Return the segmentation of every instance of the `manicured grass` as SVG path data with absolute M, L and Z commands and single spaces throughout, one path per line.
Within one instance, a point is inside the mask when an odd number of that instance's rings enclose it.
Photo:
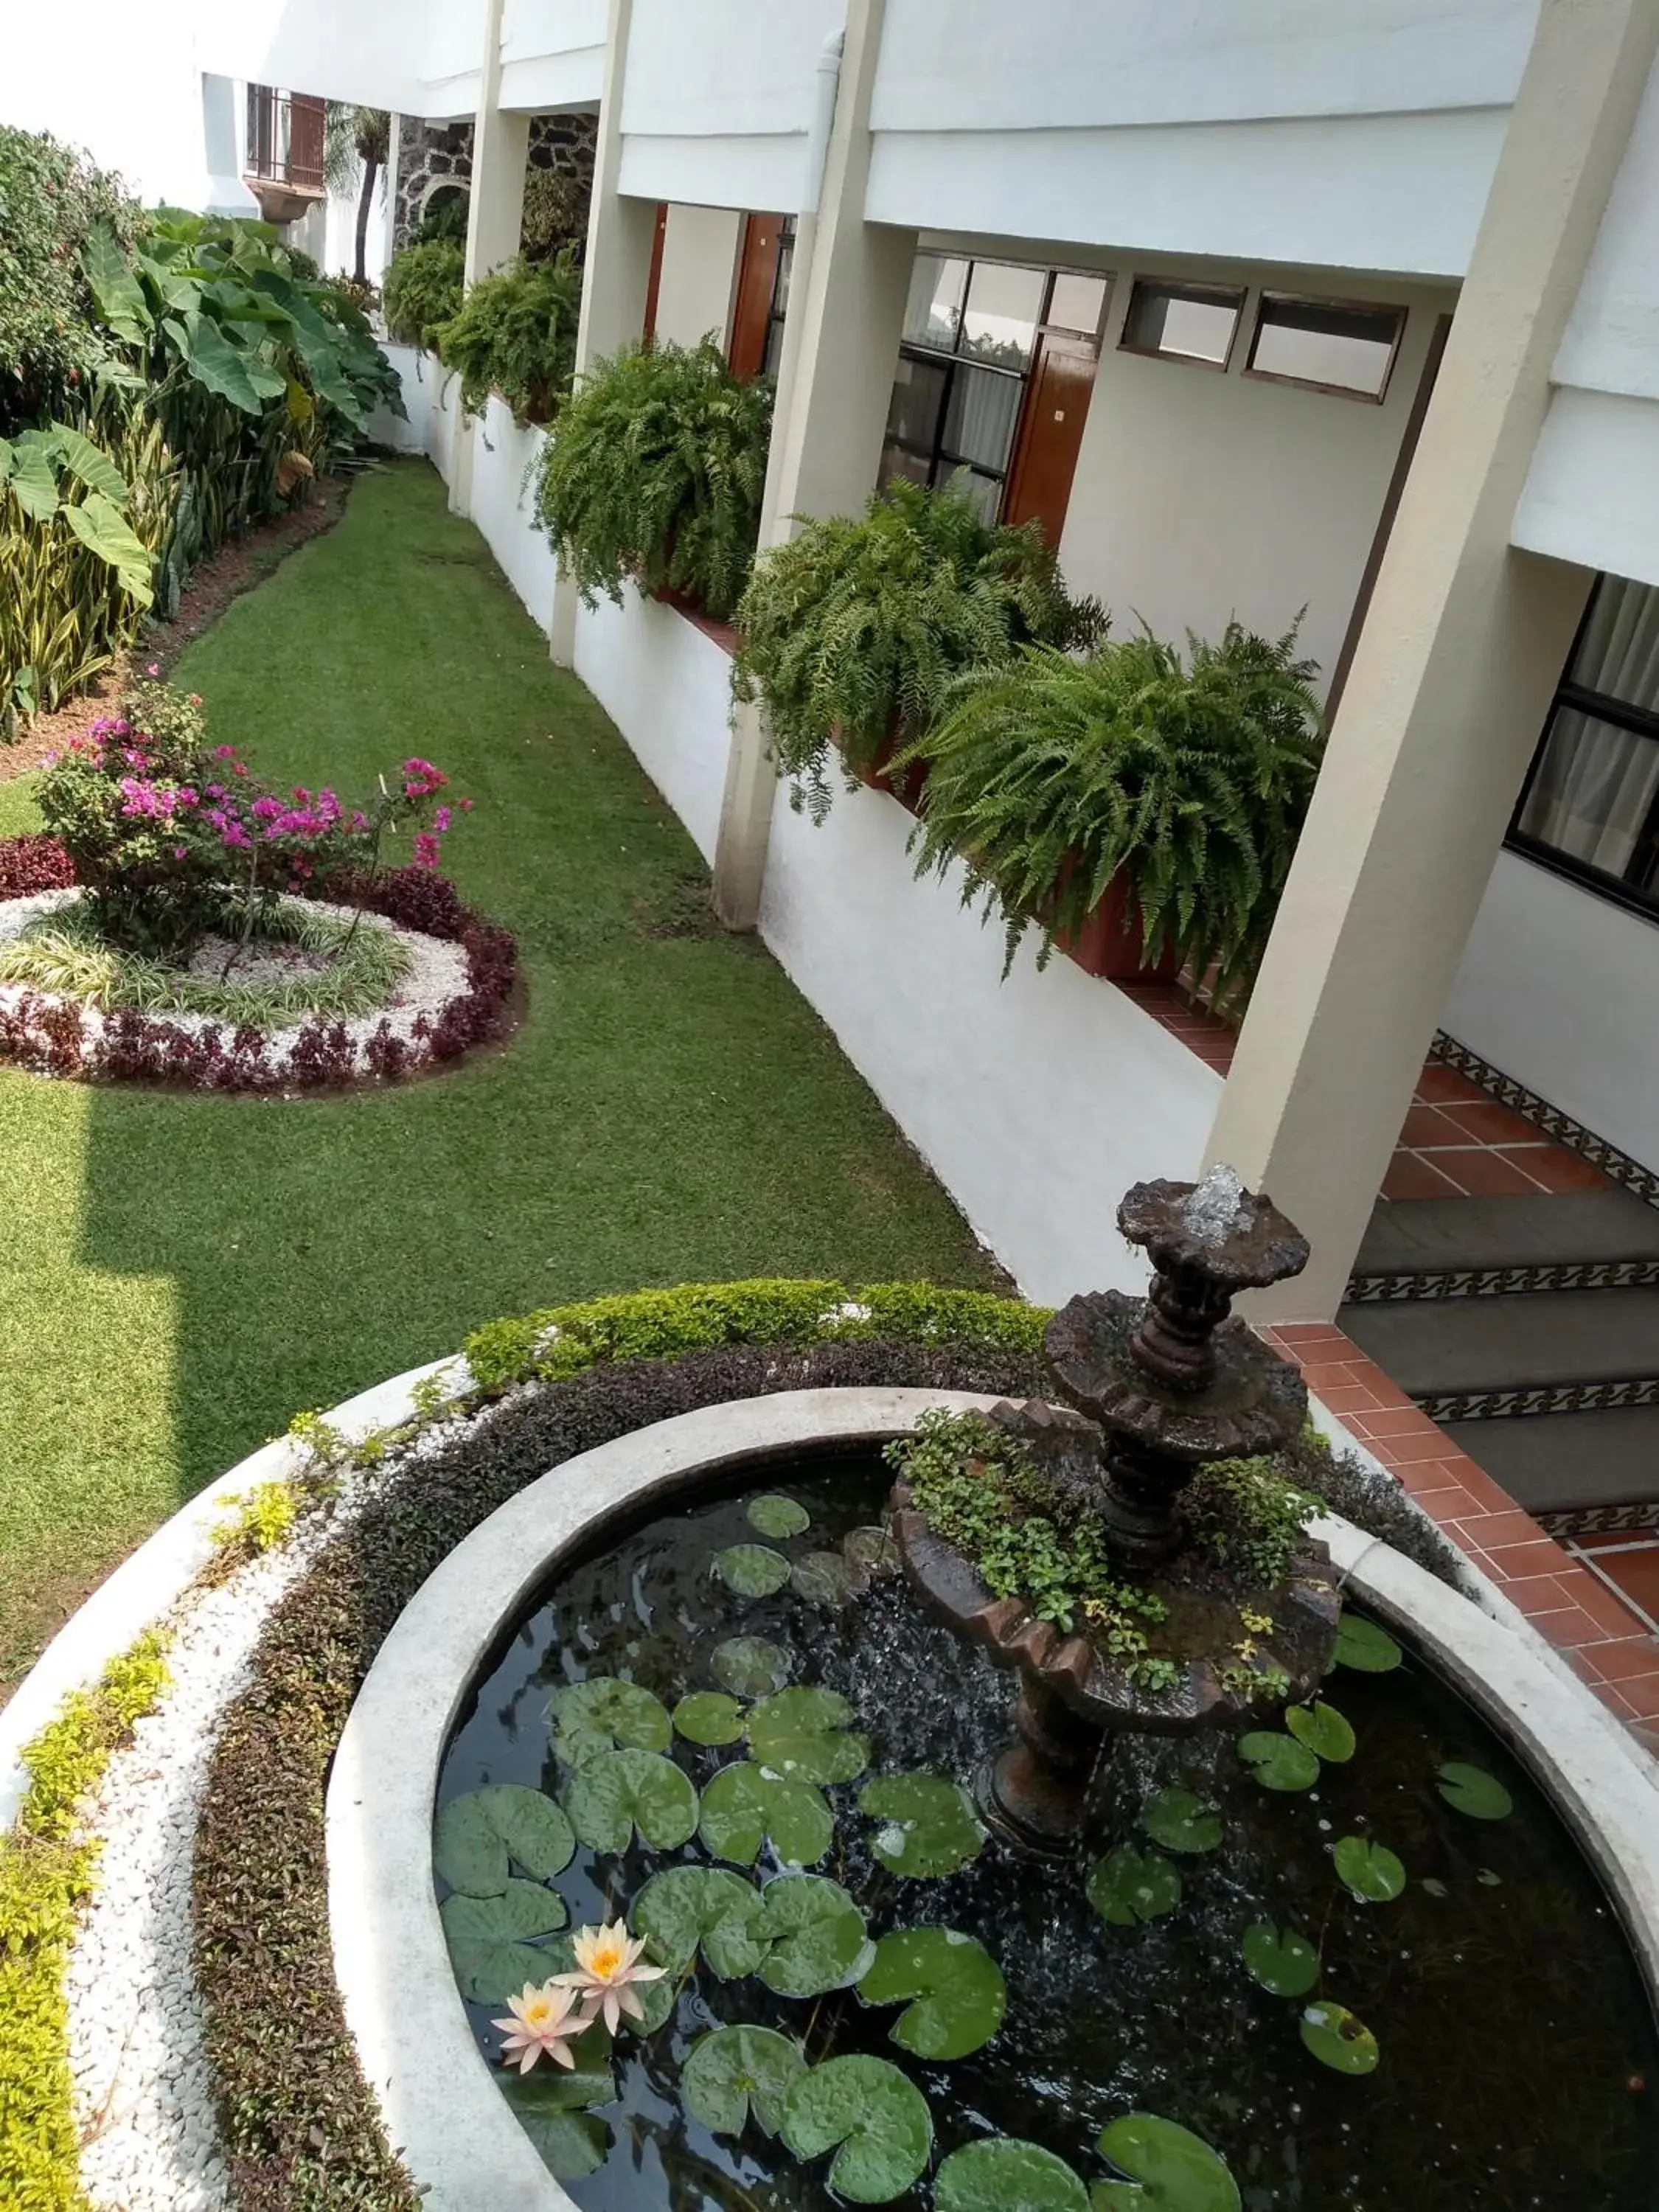
M 302 548 L 187 653 L 175 676 L 205 696 L 215 734 L 245 744 L 276 777 L 356 793 L 410 753 L 434 758 L 477 803 L 449 842 L 446 860 L 467 896 L 518 933 L 530 981 L 529 1019 L 507 1050 L 435 1079 L 388 1092 L 291 1103 L 94 1090 L 0 1071 L 0 1680 L 14 1678 L 66 1605 L 186 1496 L 292 1418 L 458 1345 L 466 1330 L 498 1314 L 611 1290 L 765 1273 L 988 1284 L 992 1272 L 953 1207 L 759 943 L 701 932 L 702 869 L 695 850 L 587 693 L 558 671 L 472 528 L 448 515 L 436 475 L 411 462 L 365 477 L 336 532 Z M 0 833 L 33 826 L 27 790 L 0 785 Z

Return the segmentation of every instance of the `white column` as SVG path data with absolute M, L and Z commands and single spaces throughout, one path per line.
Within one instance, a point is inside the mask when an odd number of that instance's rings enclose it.
M 859 513 L 876 484 L 916 242 L 915 234 L 866 224 L 864 215 L 871 154 L 870 105 L 879 53 L 884 0 L 849 0 L 840 79 L 817 210 L 800 221 L 787 313 L 761 536 L 763 549 L 793 535 L 793 516 Z M 735 710 L 714 878 L 715 910 L 730 928 L 751 928 L 758 915 L 776 782 L 761 720 L 754 708 Z
M 593 362 L 640 342 L 643 334 L 655 228 L 656 203 L 624 197 L 618 189 L 623 143 L 623 106 L 633 0 L 609 0 L 608 38 L 597 140 L 576 362 L 579 380 Z M 573 666 L 579 596 L 573 583 L 561 573 L 556 580 L 550 634 L 550 657 L 560 666 Z
M 1509 529 L 1548 401 L 1548 374 L 1659 43 L 1659 0 L 1546 0 L 1422 436 L 1330 738 L 1328 755 L 1212 1133 L 1210 1152 L 1270 1194 L 1312 1241 L 1307 1273 L 1257 1302 L 1280 1320 L 1328 1318 L 1340 1298 L 1586 599 L 1589 572 L 1513 550 Z
M 530 119 L 528 114 L 503 111 L 499 105 L 501 76 L 501 45 L 503 0 L 487 0 L 484 42 L 474 137 L 464 273 L 466 286 L 514 259 L 520 251 Z M 474 431 L 458 400 L 449 489 L 449 508 L 459 514 L 470 516 Z

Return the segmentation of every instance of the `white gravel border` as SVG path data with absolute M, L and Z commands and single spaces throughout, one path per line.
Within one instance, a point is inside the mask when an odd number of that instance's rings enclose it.
M 365 913 L 362 926 L 380 929 L 403 946 L 408 959 L 407 969 L 382 1006 L 362 1016 L 343 1018 L 343 1026 L 354 1049 L 356 1073 L 367 1073 L 366 1047 L 384 1024 L 420 1059 L 424 1056 L 414 1028 L 422 1018 L 434 1027 L 447 1006 L 468 989 L 468 958 L 462 945 L 404 927 L 382 915 Z M 77 1005 L 88 1060 L 95 1071 L 111 1017 L 71 999 L 24 983 L 0 983 L 0 1010 L 15 1014 L 31 1002 L 51 1008 Z M 20 937 L 31 921 L 72 905 L 83 896 L 79 889 L 69 887 L 0 902 L 0 943 Z M 264 1032 L 267 1064 L 278 1076 L 289 1069 L 295 1046 L 305 1029 L 320 1018 L 331 1025 L 336 1018 L 321 1013 Z M 197 1037 L 216 1026 L 228 1048 L 233 1025 L 222 1017 L 186 1012 L 170 1012 L 147 1018 Z M 17 1056 L 15 1063 L 49 1073 L 48 1044 L 44 1033 L 35 1032 L 36 1052 Z M 317 913 L 349 924 L 356 909 L 325 902 L 307 902 Z

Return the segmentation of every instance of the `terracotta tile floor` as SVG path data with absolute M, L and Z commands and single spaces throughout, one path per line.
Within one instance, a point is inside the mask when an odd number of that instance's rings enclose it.
M 1597 1577 L 1613 1585 L 1626 1602 L 1659 1635 L 1659 1535 L 1632 1532 L 1567 1539 L 1565 1548 L 1576 1558 L 1581 1559 Z

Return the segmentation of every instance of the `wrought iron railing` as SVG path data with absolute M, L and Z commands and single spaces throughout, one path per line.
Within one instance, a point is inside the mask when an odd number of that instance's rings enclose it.
M 246 175 L 318 193 L 325 190 L 325 101 L 320 97 L 292 94 L 259 84 L 248 88 Z

